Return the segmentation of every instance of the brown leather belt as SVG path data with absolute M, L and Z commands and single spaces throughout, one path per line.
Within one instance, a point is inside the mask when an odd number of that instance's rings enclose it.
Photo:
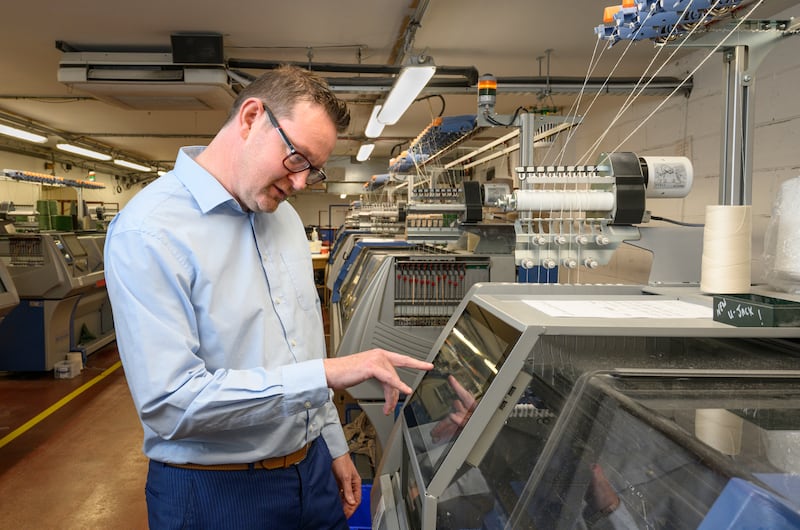
M 294 452 L 284 456 L 264 459 L 253 463 L 237 463 L 223 464 L 205 465 L 189 463 L 183 464 L 178 464 L 168 463 L 169 466 L 186 469 L 210 471 L 238 471 L 254 469 L 263 469 L 267 470 L 284 469 L 301 462 L 307 455 L 310 444 L 309 444 Z

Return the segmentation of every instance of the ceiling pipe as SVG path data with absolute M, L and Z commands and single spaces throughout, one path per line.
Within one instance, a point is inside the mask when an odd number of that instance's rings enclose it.
M 294 62 L 263 60 L 241 59 L 232 58 L 227 60 L 228 67 L 236 69 L 251 69 L 268 70 L 287 64 L 309 69 L 316 72 L 341 73 L 359 75 L 367 74 L 396 75 L 400 73 L 402 66 L 395 66 L 360 64 L 322 63 Z M 459 86 L 475 86 L 479 77 L 479 73 L 475 67 L 459 67 L 437 66 L 436 76 L 433 81 L 444 76 L 459 77 L 464 80 L 438 81 L 450 84 L 458 83 Z M 353 78 L 351 82 L 359 81 L 380 86 L 391 86 L 394 81 L 392 77 L 369 79 Z M 237 75 L 247 75 L 237 70 Z
M 630 77 L 614 78 L 554 77 L 497 77 L 497 93 L 538 93 L 546 89 L 550 95 L 576 94 L 583 89 L 589 93 L 599 92 L 609 94 L 628 94 L 635 88 L 642 91 L 642 95 L 661 95 L 669 93 L 680 85 L 682 80 L 669 77 L 656 77 L 648 81 Z M 336 92 L 369 93 L 378 93 L 387 92 L 393 86 L 394 78 L 389 76 L 399 74 L 402 66 L 369 65 L 361 64 L 284 62 L 268 60 L 228 59 L 228 67 L 267 70 L 276 68 L 283 64 L 291 64 L 318 72 L 349 74 L 356 76 L 366 74 L 381 74 L 387 77 L 327 77 L 327 81 Z M 476 89 L 479 73 L 475 67 L 459 67 L 437 66 L 437 73 L 422 92 L 450 94 L 466 93 Z M 680 88 L 680 93 L 687 96 L 691 93 L 692 83 L 691 79 Z M 236 70 L 235 75 L 253 80 L 256 76 Z

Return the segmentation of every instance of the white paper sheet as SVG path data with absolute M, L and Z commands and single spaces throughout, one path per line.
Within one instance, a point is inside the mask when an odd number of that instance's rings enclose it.
M 525 300 L 526 304 L 550 316 L 559 317 L 598 318 L 703 318 L 712 319 L 712 308 L 677 300 Z

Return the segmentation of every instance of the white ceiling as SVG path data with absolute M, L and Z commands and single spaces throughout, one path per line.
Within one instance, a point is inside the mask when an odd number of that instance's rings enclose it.
M 473 67 L 480 73 L 491 73 L 499 77 L 536 77 L 547 75 L 546 50 L 550 50 L 550 74 L 554 77 L 584 77 L 597 42 L 593 28 L 601 23 L 603 7 L 613 1 L 500 0 L 496 3 L 476 0 L 296 0 L 292 2 L 252 0 L 212 1 L 204 0 L 139 0 L 135 2 L 31 0 L 5 3 L 2 14 L 3 30 L 0 34 L 0 114 L 11 114 L 55 130 L 86 137 L 153 163 L 171 163 L 181 145 L 206 143 L 224 121 L 226 110 L 179 111 L 173 110 L 129 110 L 94 99 L 57 81 L 57 69 L 64 54 L 56 46 L 57 40 L 79 49 L 170 50 L 170 36 L 175 33 L 208 32 L 223 34 L 225 59 L 381 65 L 397 65 L 406 52 L 429 54 L 438 66 Z M 393 148 L 416 137 L 442 109 L 439 98 L 418 102 L 396 125 L 386 128 L 373 157 L 387 157 Z M 363 129 L 378 93 L 341 94 L 349 101 L 352 119 L 350 129 L 341 137 L 333 156 L 353 157 L 363 139 Z M 635 44 L 615 72 L 616 76 L 639 76 L 653 54 L 653 43 L 646 41 Z M 540 102 L 535 93 L 498 97 L 498 113 L 510 113 L 520 105 L 570 105 L 567 96 Z M 460 94 L 444 93 L 445 115 L 475 114 L 476 94 L 470 87 Z M 765 17 L 799 3 L 795 0 L 767 0 L 758 15 Z M 620 44 L 607 51 L 596 75 L 606 76 L 624 48 Z M 0 148 L 9 148 L 13 143 L 3 139 Z M 415 16 L 420 18 L 418 26 L 409 23 Z M 247 70 L 247 74 L 258 75 L 260 70 Z

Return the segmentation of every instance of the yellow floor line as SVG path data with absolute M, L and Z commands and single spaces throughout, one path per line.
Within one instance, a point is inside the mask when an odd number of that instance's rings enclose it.
M 61 399 L 30 420 L 1 439 L 0 440 L 0 449 L 29 430 L 64 406 L 84 392 L 102 380 L 121 367 L 121 362 L 117 361 L 116 363 L 94 378 Z

